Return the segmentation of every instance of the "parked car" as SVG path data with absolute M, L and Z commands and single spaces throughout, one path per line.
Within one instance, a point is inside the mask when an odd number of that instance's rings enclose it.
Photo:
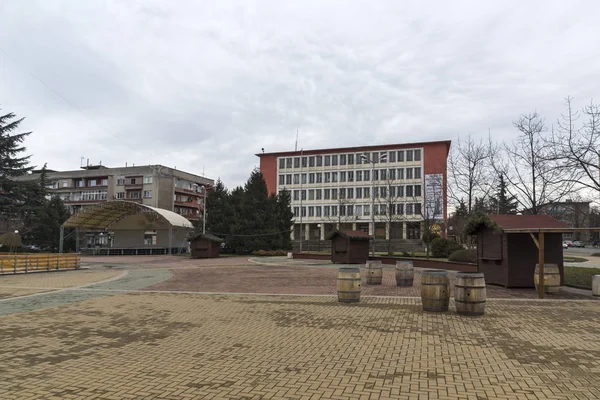
M 572 245 L 572 247 L 580 248 L 584 248 L 585 246 L 584 242 L 580 241 L 574 241 Z
M 563 249 L 567 249 L 569 247 L 566 242 L 563 241 L 562 243 L 562 247 Z
M 572 247 L 573 243 L 572 241 L 568 240 L 564 241 L 563 240 L 563 244 L 566 244 L 568 248 L 569 247 Z

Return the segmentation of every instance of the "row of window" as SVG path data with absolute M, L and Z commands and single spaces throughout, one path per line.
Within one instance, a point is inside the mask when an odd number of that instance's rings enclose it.
M 153 183 L 153 177 L 151 176 L 146 176 L 141 179 L 138 177 L 130 178 L 126 178 L 122 177 L 117 179 L 117 184 L 118 186 L 122 186 L 126 184 L 130 185 L 143 184 L 149 184 Z
M 305 184 L 347 182 L 371 182 L 371 170 L 359 170 L 357 171 L 342 171 L 310 173 L 280 174 L 278 178 L 279 185 Z M 389 181 L 417 179 L 422 179 L 421 167 L 413 167 L 415 168 L 379 169 L 373 170 L 372 181 Z
M 117 192 L 116 194 L 116 198 L 119 199 L 141 199 L 143 194 L 143 198 L 152 198 L 152 191 L 150 190 L 146 190 L 144 191 L 132 191 L 128 192 L 129 196 L 130 197 L 127 197 L 125 192 Z
M 375 163 L 388 163 L 421 161 L 421 149 L 412 149 L 406 150 L 356 153 L 323 155 L 294 157 L 279 158 L 279 169 L 283 169 L 313 167 L 345 165 L 368 164 L 371 160 Z
M 94 191 L 87 191 L 79 192 L 63 193 L 59 196 L 62 200 L 67 202 L 71 201 L 99 201 L 107 199 L 107 190 L 96 190 Z
M 295 217 L 299 217 L 301 212 L 303 217 L 323 217 L 354 216 L 359 217 L 366 216 L 370 216 L 371 206 L 367 204 L 363 205 L 335 205 L 315 206 L 293 207 L 293 212 Z M 390 216 L 411 215 L 421 215 L 422 207 L 421 203 L 405 203 L 400 204 L 374 204 L 373 209 L 374 215 L 379 216 L 385 216 L 389 214 Z
M 175 187 L 187 190 L 193 191 L 197 193 L 201 193 L 204 189 L 204 187 L 193 182 L 181 179 L 177 179 L 175 182 Z
M 362 199 L 360 198 L 369 199 L 371 195 L 371 187 L 350 187 L 348 188 L 306 189 L 298 190 L 292 190 L 292 200 L 296 201 L 303 200 L 313 200 Z M 399 186 L 382 186 L 373 188 L 373 196 L 377 199 L 386 199 L 418 197 L 422 196 L 422 185 L 401 185 Z

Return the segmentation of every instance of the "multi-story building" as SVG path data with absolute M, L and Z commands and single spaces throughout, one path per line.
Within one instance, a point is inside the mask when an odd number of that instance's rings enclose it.
M 110 200 L 126 200 L 173 211 L 193 221 L 200 219 L 203 201 L 203 187 L 211 187 L 215 182 L 211 179 L 160 165 L 135 166 L 111 168 L 100 165 L 88 165 L 79 170 L 65 171 L 47 171 L 48 189 L 52 196 L 59 196 L 73 215 L 85 207 Z M 39 179 L 40 170 L 18 179 L 27 180 Z
M 562 222 L 566 223 L 571 228 L 587 228 L 591 226 L 590 224 L 592 217 L 590 205 L 591 201 L 573 201 L 569 199 L 565 201 L 548 203 L 538 206 L 538 214 L 547 214 Z M 590 241 L 592 236 L 590 232 L 578 232 L 572 233 L 563 233 L 563 239 L 568 240 L 577 240 Z M 524 210 L 522 214 L 531 214 L 531 210 Z
M 451 141 L 432 142 L 295 151 L 257 154 L 260 159 L 260 168 L 270 193 L 278 193 L 283 190 L 290 190 L 295 221 L 292 237 L 297 240 L 302 232 L 303 240 L 319 239 L 324 240 L 327 234 L 335 228 L 360 230 L 374 234 L 377 239 L 420 239 L 424 220 L 446 221 L 447 189 L 447 159 Z

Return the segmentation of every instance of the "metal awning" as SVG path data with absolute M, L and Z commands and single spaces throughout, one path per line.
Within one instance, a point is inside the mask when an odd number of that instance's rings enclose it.
M 94 230 L 122 230 L 143 229 L 143 225 L 150 225 L 159 228 L 170 228 L 193 229 L 191 222 L 182 216 L 166 209 L 157 208 L 135 202 L 115 200 L 97 204 L 82 211 L 72 216 L 63 223 L 62 228 L 76 228 Z

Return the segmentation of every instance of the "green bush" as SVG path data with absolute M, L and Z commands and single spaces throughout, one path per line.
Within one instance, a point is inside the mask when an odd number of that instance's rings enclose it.
M 472 249 L 460 249 L 462 250 L 457 250 L 451 253 L 448 258 L 448 261 L 461 262 L 473 263 L 477 263 L 477 254 L 476 250 Z
M 437 233 L 429 232 L 425 232 L 422 237 L 422 241 L 427 244 L 431 243 L 434 240 L 441 237 Z
M 433 257 L 440 258 L 446 258 L 452 253 L 458 250 L 464 249 L 461 245 L 452 240 L 447 239 L 443 238 L 437 238 L 432 241 L 430 246 Z
M 257 256 L 286 256 L 288 251 L 284 250 L 256 250 L 251 253 L 252 255 Z

